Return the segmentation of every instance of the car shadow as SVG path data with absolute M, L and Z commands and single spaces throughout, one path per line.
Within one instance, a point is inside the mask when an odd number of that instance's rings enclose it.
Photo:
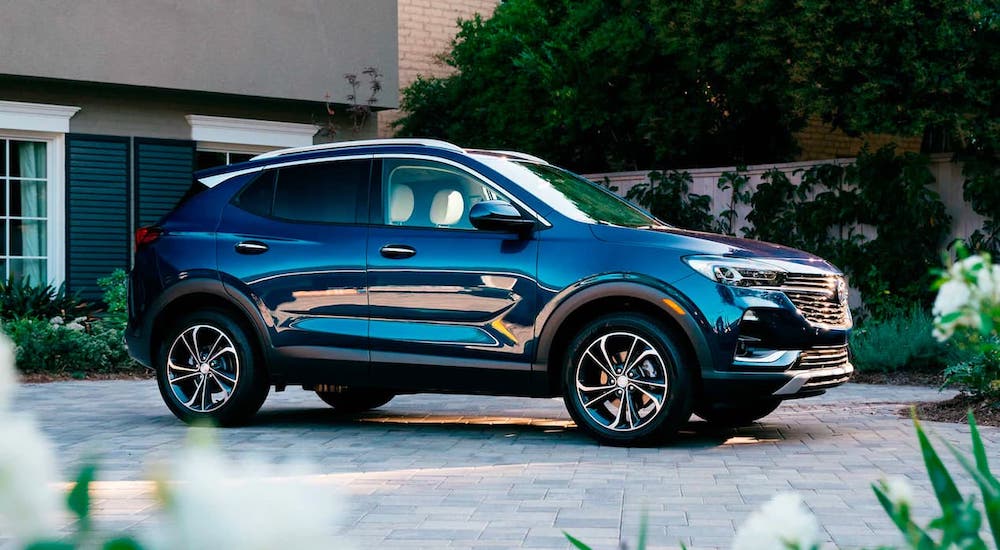
M 570 420 L 562 418 L 496 416 L 484 414 L 415 413 L 389 410 L 377 410 L 351 415 L 339 414 L 329 408 L 266 409 L 258 413 L 251 425 L 257 427 L 345 431 L 376 434 L 391 430 L 397 437 L 402 432 L 410 432 L 415 436 L 439 436 L 460 438 L 513 438 L 523 444 L 594 444 L 592 440 Z M 667 445 L 676 448 L 705 448 L 729 444 L 749 444 L 757 442 L 772 442 L 784 439 L 788 436 L 788 425 L 779 429 L 764 422 L 741 428 L 720 428 L 693 417 Z

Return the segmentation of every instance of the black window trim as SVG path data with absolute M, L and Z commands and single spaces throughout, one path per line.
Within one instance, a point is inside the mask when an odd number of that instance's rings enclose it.
M 348 157 L 339 157 L 319 159 L 319 161 L 304 163 L 285 163 L 262 167 L 257 170 L 257 174 L 241 187 L 239 191 L 233 194 L 228 204 L 249 214 L 280 222 L 307 225 L 336 226 L 371 226 L 371 187 L 372 187 L 375 162 L 371 155 L 355 155 Z M 360 160 L 368 161 L 369 176 L 367 183 L 367 199 L 369 204 L 364 206 L 359 205 L 356 212 L 360 218 L 355 222 L 332 222 L 299 220 L 274 215 L 274 202 L 277 192 L 280 173 L 283 168 L 289 168 L 307 164 L 332 164 L 338 162 L 357 161 Z M 261 177 L 267 174 L 273 174 L 272 183 L 272 195 L 267 215 L 252 212 L 241 207 L 238 202 L 240 196 Z M 362 188 L 360 196 L 365 196 L 365 188 Z

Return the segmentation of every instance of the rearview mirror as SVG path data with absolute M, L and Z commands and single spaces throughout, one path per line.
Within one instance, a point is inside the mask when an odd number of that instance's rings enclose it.
M 470 209 L 469 218 L 472 225 L 478 229 L 496 231 L 506 231 L 522 233 L 532 228 L 535 224 L 534 220 L 523 218 L 520 212 L 507 201 L 497 200 L 477 202 Z

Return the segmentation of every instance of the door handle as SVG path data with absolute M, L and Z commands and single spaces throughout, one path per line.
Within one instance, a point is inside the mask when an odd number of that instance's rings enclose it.
M 382 247 L 380 250 L 381 256 L 391 259 L 403 259 L 411 257 L 416 254 L 416 250 L 410 246 L 394 244 L 390 244 Z
M 269 246 L 264 243 L 259 241 L 243 241 L 235 245 L 236 252 L 249 255 L 254 255 L 263 253 L 269 250 Z

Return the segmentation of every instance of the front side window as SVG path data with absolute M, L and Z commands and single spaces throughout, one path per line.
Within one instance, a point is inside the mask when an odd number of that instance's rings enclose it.
M 4 197 L 2 204 L 2 226 L 3 242 L 0 252 L 3 278 L 28 278 L 36 284 L 47 282 L 47 233 L 48 227 L 47 196 L 49 183 L 48 164 L 48 144 L 43 141 L 17 140 L 0 138 L 0 183 L 3 187 Z
M 371 162 L 367 160 L 348 160 L 333 162 L 293 166 L 279 169 L 276 175 L 271 216 L 285 220 L 312 223 L 359 223 L 366 219 L 368 204 L 368 193 Z
M 468 214 L 473 204 L 486 200 L 510 200 L 506 196 L 468 173 L 446 164 L 430 161 L 406 159 L 387 159 L 383 161 L 382 179 L 384 224 L 436 228 L 473 229 Z

